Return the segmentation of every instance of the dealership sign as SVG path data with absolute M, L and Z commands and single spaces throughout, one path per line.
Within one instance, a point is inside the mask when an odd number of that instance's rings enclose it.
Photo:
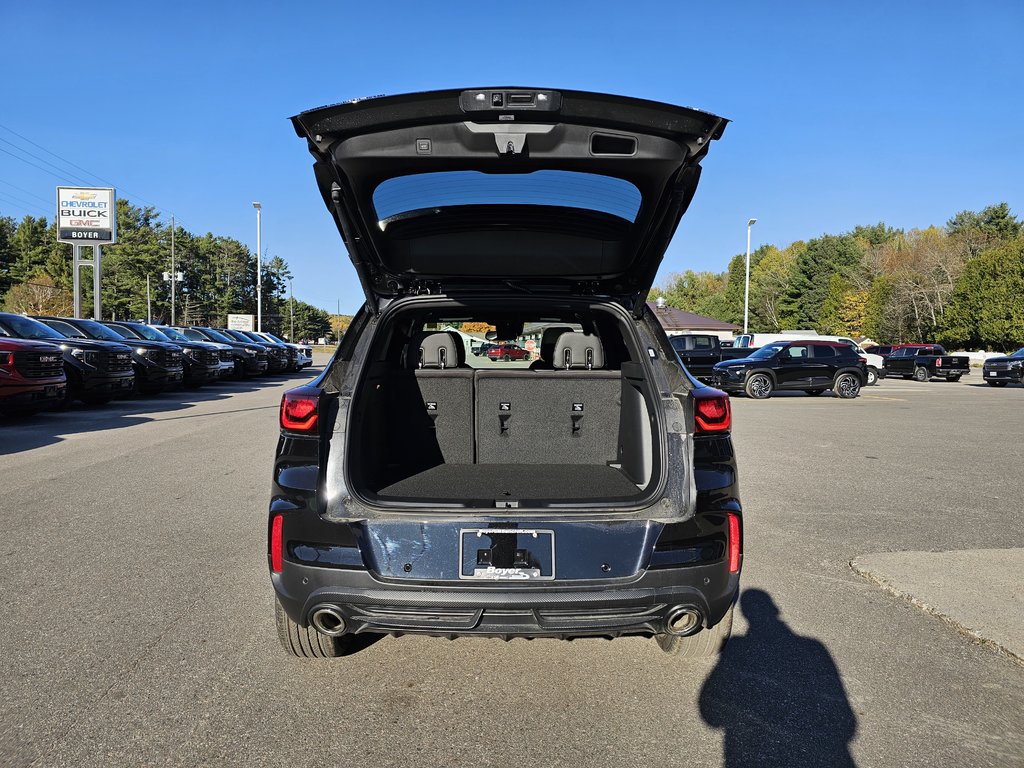
M 116 197 L 114 188 L 85 188 L 57 187 L 57 200 L 58 241 L 86 245 L 102 245 L 116 242 Z
M 228 314 L 227 318 L 228 322 L 228 329 L 240 331 L 254 331 L 254 315 L 250 314 Z

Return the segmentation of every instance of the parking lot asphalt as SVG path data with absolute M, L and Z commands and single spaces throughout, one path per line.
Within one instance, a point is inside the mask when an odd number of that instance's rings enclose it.
M 266 510 L 280 394 L 306 376 L 235 383 L 0 424 L 5 625 L 0 635 L 0 764 L 54 766 L 172 765 L 547 766 L 721 765 L 1024 766 L 1024 667 L 855 573 L 849 563 L 865 553 L 980 550 L 1024 546 L 1020 475 L 1024 388 L 991 389 L 973 375 L 958 383 L 886 381 L 852 401 L 787 394 L 762 402 L 734 399 L 734 430 L 745 510 L 744 588 L 731 644 L 718 662 L 688 663 L 664 655 L 652 640 L 518 641 L 386 638 L 345 659 L 308 663 L 286 657 L 277 645 L 265 559 Z

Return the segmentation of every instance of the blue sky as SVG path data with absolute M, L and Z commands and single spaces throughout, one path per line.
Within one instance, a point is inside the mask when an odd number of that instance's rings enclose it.
M 670 248 L 660 276 L 688 268 L 720 270 L 745 247 L 745 222 L 757 216 L 753 242 L 782 244 L 881 220 L 901 228 L 943 223 L 956 212 L 1006 200 L 1018 215 L 1024 214 L 1024 13 L 1023 2 L 863 2 L 855 3 L 531 2 L 495 3 L 105 3 L 98 14 L 56 3 L 7 3 L 0 28 L 0 72 L 4 72 L 1 124 L 119 187 L 119 195 L 175 213 L 190 231 L 229 234 L 255 247 L 254 199 L 263 202 L 263 247 L 291 264 L 296 296 L 332 310 L 355 311 L 362 297 L 358 284 L 313 182 L 309 155 L 285 118 L 305 109 L 363 95 L 503 84 L 535 85 L 621 93 L 701 108 L 734 120 L 706 160 L 700 189 Z M 61 180 L 0 151 L 0 213 L 52 215 L 53 189 Z M 0 149 L 18 154 L 10 142 L 94 183 L 98 182 L 0 127 Z

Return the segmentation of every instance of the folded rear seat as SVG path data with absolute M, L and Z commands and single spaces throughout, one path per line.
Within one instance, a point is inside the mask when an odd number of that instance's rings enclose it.
M 609 464 L 617 460 L 621 388 L 621 372 L 603 370 L 605 359 L 603 348 L 597 336 L 568 331 L 559 336 L 552 354 L 553 370 L 478 370 L 475 375 L 477 464 Z
M 465 346 L 460 336 L 453 332 L 418 333 L 405 349 L 404 370 L 396 372 L 391 384 L 391 442 L 395 457 L 407 470 L 418 471 L 441 464 L 470 464 L 474 461 L 473 438 L 473 371 L 465 366 Z

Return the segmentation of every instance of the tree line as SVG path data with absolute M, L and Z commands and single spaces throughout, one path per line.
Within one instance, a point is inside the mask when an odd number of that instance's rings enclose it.
M 171 227 L 153 207 L 137 207 L 125 199 L 117 200 L 117 243 L 103 247 L 101 298 L 102 311 L 106 319 L 146 319 L 150 310 L 155 323 L 171 322 L 171 286 L 162 276 L 171 271 Z M 256 314 L 256 260 L 247 246 L 233 238 L 208 232 L 199 236 L 176 224 L 174 231 L 175 271 L 183 274 L 176 287 L 175 318 L 178 323 L 226 327 L 228 314 Z M 0 303 L 6 311 L 31 314 L 71 315 L 73 308 L 72 245 L 57 242 L 56 222 L 27 215 L 20 220 L 0 214 Z M 264 260 L 262 272 L 263 329 L 288 336 L 294 311 L 294 338 L 313 339 L 333 333 L 330 314 L 301 300 L 289 301 L 289 267 L 279 255 Z M 92 307 L 92 270 L 82 269 L 83 309 Z
M 1024 346 L 1024 227 L 1004 202 L 976 211 L 961 211 L 943 226 L 906 230 L 891 228 L 882 223 L 794 243 L 784 248 L 766 244 L 750 254 L 749 325 L 751 332 L 772 332 L 784 329 L 812 329 L 825 334 L 869 337 L 880 343 L 939 341 L 949 346 L 1009 350 Z M 741 325 L 743 321 L 745 253 L 734 256 L 723 273 L 686 271 L 672 276 L 650 296 L 663 296 L 671 306 Z

